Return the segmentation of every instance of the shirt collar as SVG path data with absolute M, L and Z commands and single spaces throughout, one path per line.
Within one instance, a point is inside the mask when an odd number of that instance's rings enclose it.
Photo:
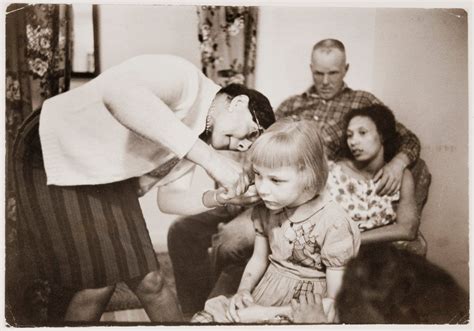
M 332 199 L 330 195 L 326 189 L 323 189 L 316 197 L 301 205 L 294 208 L 283 208 L 284 213 L 285 211 L 286 216 L 291 222 L 296 223 L 302 222 L 308 219 L 326 206 Z
M 315 85 L 314 84 L 306 90 L 303 94 L 304 97 L 310 97 L 308 96 L 319 98 L 321 98 L 316 91 Z M 350 89 L 346 83 L 344 81 L 341 91 L 338 92 L 335 97 L 342 93 L 346 90 L 350 90 Z

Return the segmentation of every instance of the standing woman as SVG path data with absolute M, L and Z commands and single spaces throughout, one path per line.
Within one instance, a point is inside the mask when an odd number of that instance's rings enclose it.
M 392 195 L 377 195 L 377 183 L 373 178 L 380 169 L 395 156 L 398 136 L 395 125 L 395 119 L 391 110 L 382 105 L 374 105 L 364 108 L 351 110 L 345 117 L 346 147 L 346 157 L 335 163 L 330 163 L 330 172 L 328 180 L 328 185 L 331 193 L 358 225 L 361 232 L 361 238 L 362 244 L 385 241 L 392 241 L 397 245 L 404 241 L 409 241 L 409 248 L 422 255 L 426 254 L 426 244 L 418 231 L 419 227 L 419 218 L 414 195 L 415 189 L 413 177 L 409 169 L 405 169 L 403 175 L 401 184 Z
M 41 111 L 32 115 L 19 131 L 14 150 L 15 174 L 20 228 L 19 239 L 25 248 L 26 263 L 42 277 L 75 292 L 64 317 L 69 321 L 98 321 L 114 290 L 116 283 L 123 281 L 135 292 L 152 321 L 180 321 L 182 316 L 176 299 L 162 277 L 137 197 L 156 185 L 160 186 L 158 202 L 168 210 L 180 207 L 183 213 L 194 213 L 220 206 L 216 192 L 211 191 L 186 194 L 186 204 L 172 199 L 188 190 L 196 164 L 202 167 L 224 188 L 219 191 L 220 197 L 237 202 L 248 186 L 249 180 L 241 165 L 217 153 L 215 149 L 246 151 L 260 132 L 274 121 L 273 112 L 268 99 L 257 91 L 235 84 L 222 89 L 202 74 L 199 69 L 184 59 L 169 55 L 145 55 L 136 57 L 108 70 L 82 86 L 45 101 Z M 243 196 L 248 200 L 257 199 L 251 195 Z

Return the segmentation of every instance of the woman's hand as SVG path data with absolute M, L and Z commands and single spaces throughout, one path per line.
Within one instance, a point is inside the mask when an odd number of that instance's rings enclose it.
M 262 200 L 261 199 L 256 190 L 255 185 L 250 185 L 245 193 L 238 196 L 228 199 L 226 199 L 226 192 L 224 188 L 219 188 L 217 191 L 216 197 L 218 204 L 222 204 L 242 206 L 248 206 L 256 203 Z
M 244 170 L 243 166 L 237 162 L 227 157 L 216 152 L 213 157 L 211 162 L 205 167 L 204 167 L 207 172 L 221 187 L 225 189 L 225 193 L 220 196 L 227 200 L 243 194 L 247 190 L 250 181 L 248 175 Z
M 249 177 L 245 170 L 243 165 L 219 153 L 204 143 L 201 139 L 198 139 L 186 156 L 187 159 L 203 167 L 206 171 L 219 185 L 225 189 L 225 198 L 230 199 L 242 194 L 247 190 L 250 182 Z
M 240 310 L 246 307 L 250 306 L 254 304 L 254 300 L 249 290 L 239 290 L 231 299 L 229 304 L 229 308 L 227 312 L 227 317 L 234 322 L 240 322 Z M 236 311 L 239 310 L 239 312 Z

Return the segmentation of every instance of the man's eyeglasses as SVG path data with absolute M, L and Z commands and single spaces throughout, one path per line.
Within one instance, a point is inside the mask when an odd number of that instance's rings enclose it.
M 251 112 L 253 116 L 254 121 L 257 125 L 257 130 L 255 130 L 249 133 L 246 138 L 247 139 L 253 142 L 254 141 L 264 132 L 264 129 L 260 124 L 256 115 L 255 111 L 252 109 L 250 109 Z

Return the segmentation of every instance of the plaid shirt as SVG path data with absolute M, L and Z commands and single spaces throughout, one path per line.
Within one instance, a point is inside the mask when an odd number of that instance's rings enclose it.
M 340 156 L 344 145 L 344 138 L 345 132 L 343 120 L 345 115 L 352 109 L 366 107 L 375 104 L 381 104 L 383 103 L 370 93 L 363 91 L 350 89 L 345 83 L 342 91 L 330 100 L 324 100 L 316 93 L 314 85 L 302 94 L 293 96 L 285 100 L 278 108 L 275 113 L 276 119 L 290 116 L 296 119 L 308 119 L 317 121 L 320 125 L 323 140 L 326 146 L 326 150 L 329 159 L 335 159 Z M 406 154 L 410 160 L 411 164 L 418 159 L 420 152 L 420 143 L 417 137 L 401 123 L 397 122 L 396 127 L 400 137 L 400 145 L 398 151 Z

